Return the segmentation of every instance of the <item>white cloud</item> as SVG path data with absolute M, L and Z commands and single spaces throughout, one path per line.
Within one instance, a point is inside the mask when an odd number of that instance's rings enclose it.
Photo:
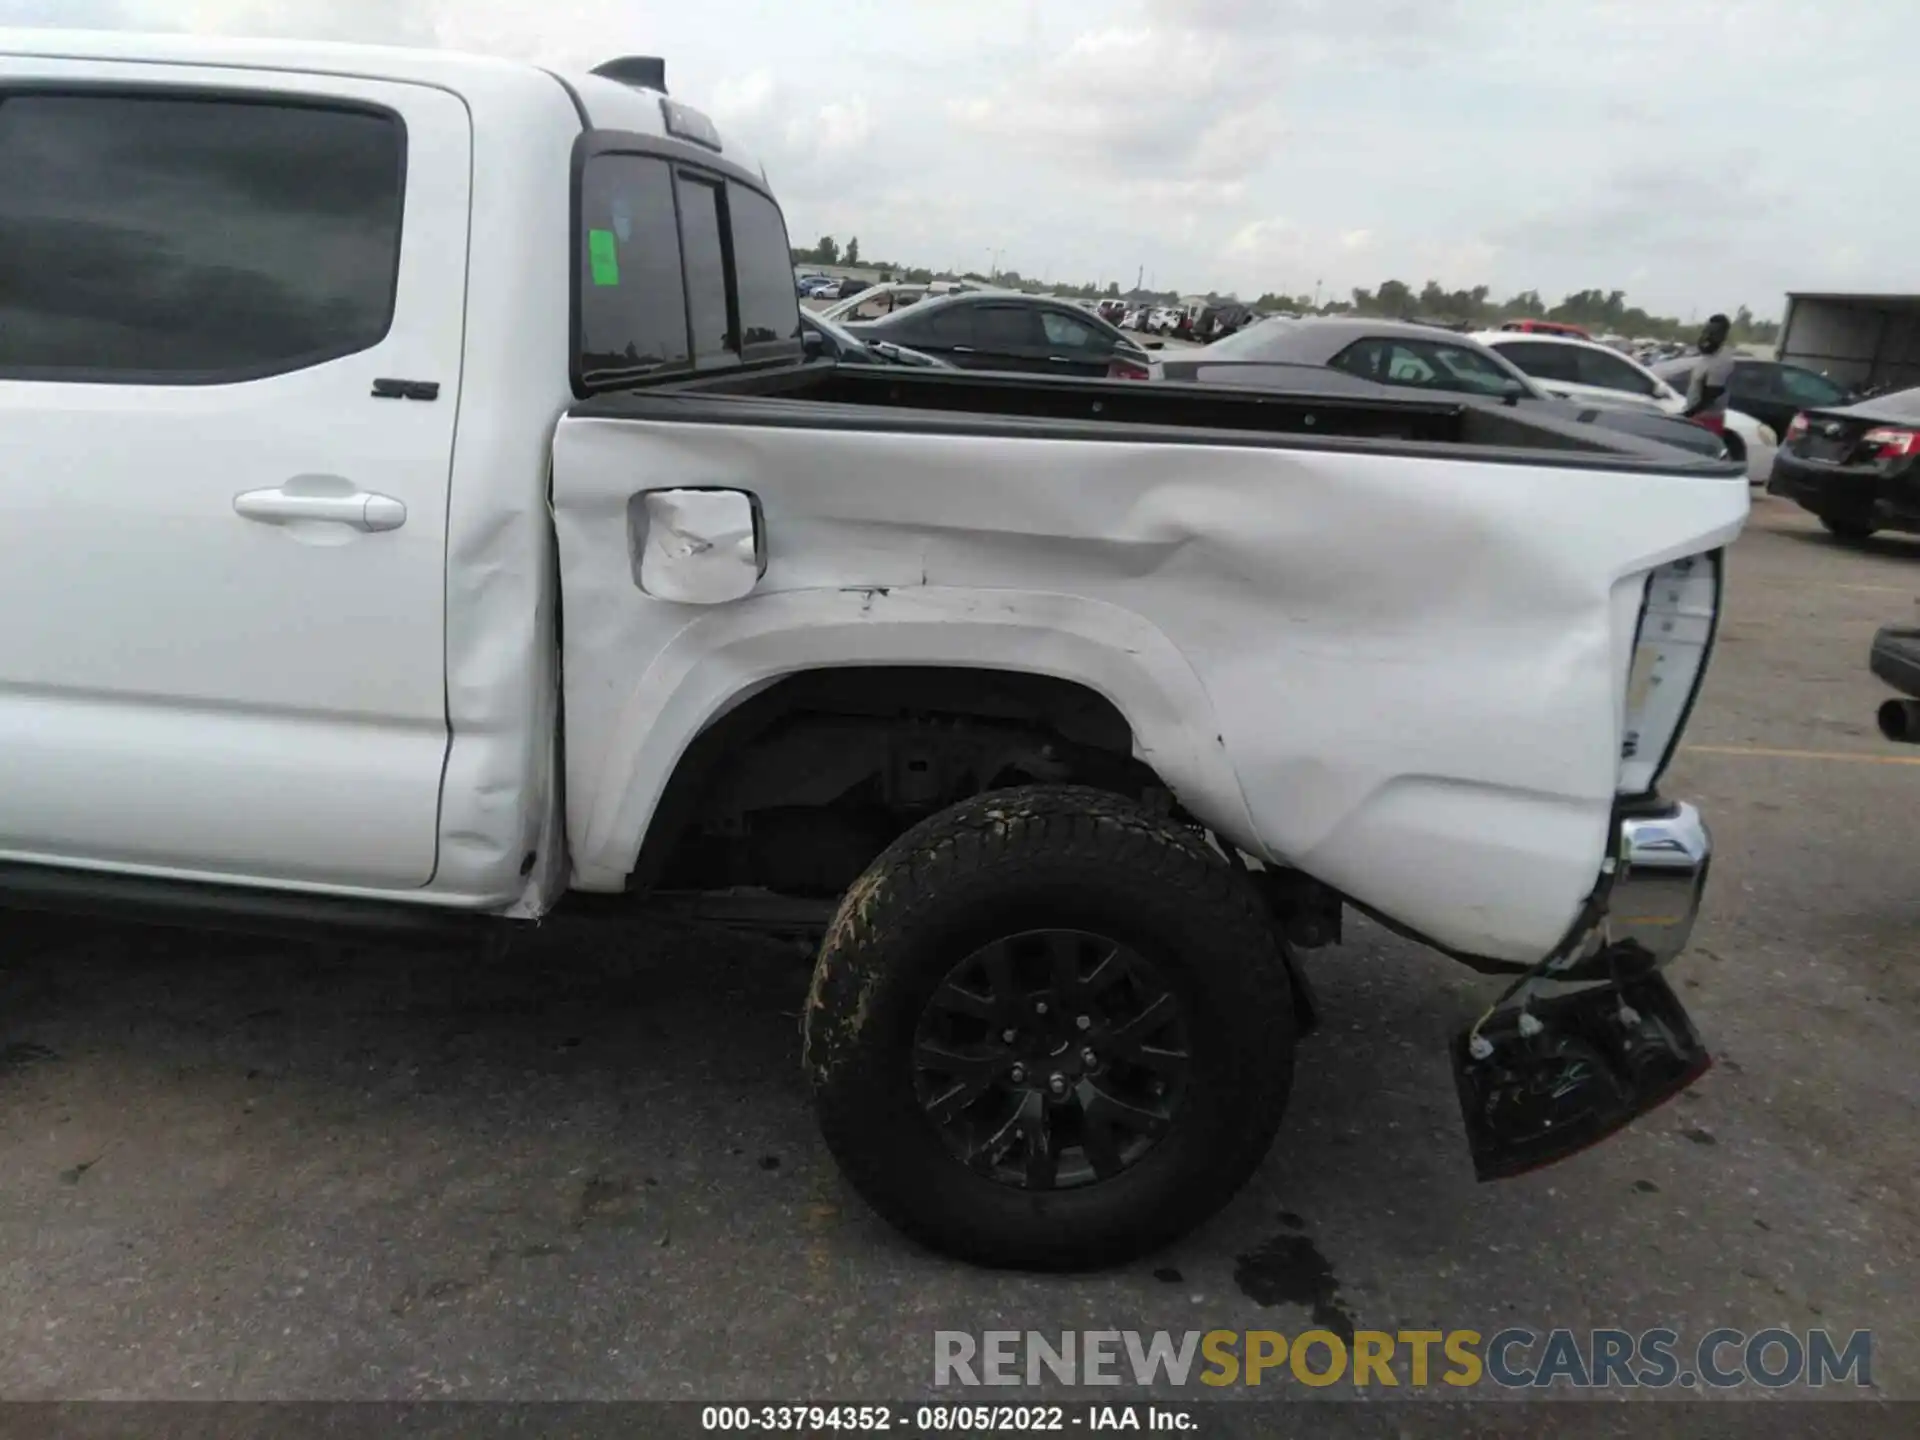
M 451 46 L 578 68 L 621 53 L 663 54 L 675 93 L 714 113 L 728 139 L 764 161 L 799 236 L 860 234 L 864 253 L 935 265 L 1000 263 L 1056 277 L 1130 281 L 1139 271 L 1178 290 L 1375 287 L 1384 279 L 1560 292 L 1629 286 L 1631 300 L 1671 313 L 1749 305 L 1767 314 L 1787 288 L 1910 288 L 1917 201 L 1883 176 L 1888 144 L 1920 130 L 1920 91 L 1909 80 L 1913 0 L 1836 7 L 1827 0 L 1147 0 L 919 0 L 872 15 L 831 13 L 774 0 L 541 0 L 0 0 L 0 22 L 98 24 Z
M 867 103 L 863 97 L 856 96 L 846 102 L 834 102 L 821 106 L 810 122 L 796 120 L 788 126 L 788 141 L 799 146 L 811 142 L 821 154 L 849 153 L 859 150 L 871 137 L 873 128 Z
M 772 113 L 776 95 L 775 83 L 771 71 L 762 68 L 736 78 L 723 79 L 715 87 L 711 97 L 704 97 L 703 107 L 719 124 L 732 125 L 737 123 L 754 124 L 762 122 Z

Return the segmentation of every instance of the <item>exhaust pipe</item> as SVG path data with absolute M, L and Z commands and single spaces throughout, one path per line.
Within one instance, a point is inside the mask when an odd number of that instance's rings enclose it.
M 1889 699 L 1880 706 L 1877 715 L 1879 729 L 1886 739 L 1899 743 L 1920 744 L 1920 700 L 1906 699 Z

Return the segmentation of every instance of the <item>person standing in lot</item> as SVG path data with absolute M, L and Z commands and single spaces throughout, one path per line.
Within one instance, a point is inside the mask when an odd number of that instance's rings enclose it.
M 1698 339 L 1699 362 L 1691 372 L 1683 416 L 1717 433 L 1724 433 L 1728 390 L 1733 375 L 1734 357 L 1726 348 L 1731 326 L 1726 314 L 1714 314 L 1709 318 Z

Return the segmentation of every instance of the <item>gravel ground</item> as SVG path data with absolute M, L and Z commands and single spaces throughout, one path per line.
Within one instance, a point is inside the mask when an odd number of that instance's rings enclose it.
M 915 1251 L 842 1188 L 812 1126 L 798 1062 L 797 1012 L 807 964 L 788 947 L 667 926 L 614 932 L 558 922 L 506 959 L 378 947 L 339 949 L 52 920 L 8 919 L 0 971 L 0 1397 L 50 1398 L 908 1398 L 930 1394 L 934 1329 L 1306 1329 L 1316 1314 L 1371 1330 L 1666 1325 L 1693 1339 L 1714 1326 L 1873 1329 L 1877 1394 L 1920 1400 L 1919 1089 L 1913 1040 L 1920 1008 L 1920 906 L 1913 868 L 1920 765 L 1876 737 L 1866 645 L 1877 624 L 1913 615 L 1920 541 L 1845 550 L 1779 501 L 1762 501 L 1731 562 L 1730 611 L 1705 696 L 1667 789 L 1703 805 L 1719 845 L 1707 914 L 1674 978 L 1721 1062 L 1696 1088 L 1623 1135 L 1559 1167 L 1494 1186 L 1473 1183 L 1443 1049 L 1490 983 L 1365 924 L 1306 960 L 1324 1011 L 1324 1030 L 1304 1045 L 1291 1119 L 1257 1179 L 1221 1217 L 1171 1250 L 1129 1269 L 1080 1278 L 977 1272 Z

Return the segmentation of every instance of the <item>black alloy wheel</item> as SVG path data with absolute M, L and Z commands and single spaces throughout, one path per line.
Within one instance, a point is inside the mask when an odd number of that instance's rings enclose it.
M 1191 1053 L 1183 1006 L 1155 967 L 1135 951 L 1103 936 L 1077 930 L 1033 930 L 994 941 L 962 959 L 935 990 L 919 1021 L 912 1051 L 916 1097 L 950 1152 L 972 1170 L 1002 1183 L 1032 1190 L 1066 1189 L 1112 1178 L 1141 1160 L 1174 1125 L 1184 1094 Z

